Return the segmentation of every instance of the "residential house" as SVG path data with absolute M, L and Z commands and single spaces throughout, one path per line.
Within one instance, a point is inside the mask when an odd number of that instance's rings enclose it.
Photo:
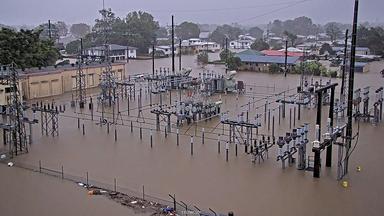
M 172 47 L 170 46 L 165 45 L 163 46 L 156 46 L 155 49 L 155 56 L 160 57 L 167 57 L 171 56 L 172 52 Z M 148 53 L 151 54 L 152 54 L 153 49 L 154 48 L 150 47 Z M 175 54 L 177 50 L 176 46 L 175 45 Z
M 239 35 L 238 39 L 230 42 L 229 47 L 232 49 L 250 49 L 252 44 L 253 44 L 256 39 L 256 38 L 253 37 L 249 35 Z
M 212 52 L 216 52 L 221 50 L 221 46 L 215 42 L 207 42 L 200 39 L 194 38 L 192 38 L 188 40 L 183 40 L 181 46 L 181 52 L 183 53 L 192 54 L 196 54 L 205 51 Z
M 109 44 L 109 55 L 112 61 L 128 61 L 129 58 L 135 58 L 137 57 L 136 52 L 137 48 L 128 46 L 123 46 L 115 44 Z M 93 47 L 85 50 L 83 54 L 95 57 L 100 57 L 105 56 L 105 54 L 106 46 L 96 46 L 98 47 Z
M 210 32 L 200 32 L 199 37 L 199 39 L 204 40 L 208 40 L 210 35 Z
M 371 55 L 370 49 L 367 47 L 356 47 L 356 55 Z M 346 48 L 342 47 L 332 47 L 333 51 L 334 51 L 338 54 L 344 54 L 344 49 Z M 347 49 L 350 50 L 350 49 L 351 48 Z

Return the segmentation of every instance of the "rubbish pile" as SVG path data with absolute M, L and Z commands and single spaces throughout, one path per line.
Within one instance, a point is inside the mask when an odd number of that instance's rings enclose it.
M 177 215 L 172 207 L 167 206 L 159 203 L 146 200 L 136 197 L 132 196 L 122 193 L 104 189 L 95 186 L 89 185 L 79 182 L 78 185 L 87 189 L 88 191 L 88 195 L 103 195 L 112 200 L 130 208 L 137 214 L 149 213 L 149 214 L 154 216 L 157 215 Z

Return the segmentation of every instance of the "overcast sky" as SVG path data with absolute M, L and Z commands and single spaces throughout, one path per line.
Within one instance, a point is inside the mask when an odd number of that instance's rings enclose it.
M 163 25 L 170 23 L 170 15 L 174 13 L 176 24 L 186 20 L 199 23 L 222 24 L 238 23 L 246 25 L 267 23 L 276 19 L 284 20 L 301 16 L 308 16 L 316 23 L 325 23 L 329 21 L 337 21 L 345 23 L 351 23 L 352 21 L 354 0 L 105 0 L 105 4 L 107 8 L 111 8 L 119 16 L 125 16 L 129 11 L 142 10 L 149 12 Z M 44 22 L 50 19 L 54 22 L 62 20 L 69 24 L 82 22 L 93 24 L 95 19 L 99 17 L 98 10 L 102 8 L 102 0 L 0 0 L 0 23 L 8 25 L 35 25 Z M 382 12 L 384 8 L 384 0 L 360 0 L 360 7 L 359 18 L 361 22 L 365 21 L 374 22 L 384 22 Z

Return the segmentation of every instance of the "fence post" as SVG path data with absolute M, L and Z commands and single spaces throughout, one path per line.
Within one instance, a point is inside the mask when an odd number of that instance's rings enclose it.
M 229 148 L 229 144 L 227 140 L 226 145 L 226 160 L 228 163 L 228 158 Z
M 236 142 L 235 147 L 235 155 L 237 158 L 238 152 L 238 144 Z
M 117 192 L 117 185 L 116 178 L 114 178 L 114 192 Z
M 291 130 L 292 127 L 292 108 L 290 108 L 289 117 L 289 126 Z
M 177 146 L 179 146 L 179 129 L 177 129 Z
M 191 136 L 191 141 L 190 139 L 191 145 L 191 155 L 193 155 L 193 136 Z
M 202 128 L 202 144 L 204 144 L 205 140 L 204 142 L 205 136 L 205 130 L 206 129 Z
M 153 148 L 153 140 L 152 129 L 150 129 L 150 147 Z
M 41 160 L 39 160 L 39 172 L 41 173 L 42 168 L 41 164 Z
M 82 124 L 82 132 L 84 136 L 85 134 L 85 126 L 86 125 Z
M 87 171 L 86 173 L 86 180 L 87 188 L 89 185 L 89 176 Z
M 142 199 L 145 200 L 145 188 L 143 184 L 142 189 Z
M 64 179 L 64 176 L 63 165 L 61 167 L 61 171 L 62 179 Z
M 115 137 L 114 135 L 115 141 L 116 143 L 117 141 L 117 133 L 116 124 L 115 127 L 115 132 L 114 130 L 115 133 Z

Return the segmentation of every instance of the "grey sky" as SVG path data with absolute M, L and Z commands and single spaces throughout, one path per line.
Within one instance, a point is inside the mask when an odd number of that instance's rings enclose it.
M 337 21 L 348 23 L 352 22 L 352 17 L 354 0 L 245 0 L 144 0 L 105 0 L 105 4 L 107 8 L 111 8 L 119 16 L 125 16 L 129 11 L 138 10 L 149 11 L 162 26 L 170 22 L 170 15 L 174 13 L 176 22 L 181 22 L 185 20 L 201 23 L 215 23 L 220 24 L 237 22 L 243 24 L 262 24 L 277 19 L 283 20 L 305 15 L 313 19 L 314 23 L 324 23 L 330 21 Z M 62 20 L 68 23 L 76 23 L 80 22 L 93 23 L 98 16 L 98 9 L 102 8 L 102 0 L 0 0 L 0 23 L 10 25 L 34 25 L 45 22 L 49 19 L 56 21 Z M 384 22 L 382 15 L 384 4 L 384 0 L 360 0 L 360 21 L 379 22 Z

